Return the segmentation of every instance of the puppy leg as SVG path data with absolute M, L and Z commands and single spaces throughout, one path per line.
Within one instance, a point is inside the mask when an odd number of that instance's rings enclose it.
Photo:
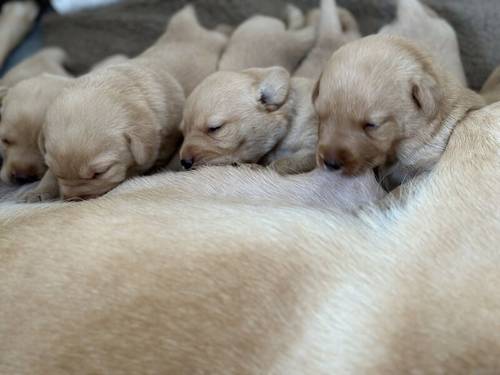
M 273 169 L 278 173 L 282 175 L 295 174 L 305 173 L 314 169 L 316 164 L 315 154 L 308 151 L 300 151 L 287 158 L 276 160 L 270 163 L 269 167 Z
M 24 2 L 20 1 L 6 3 L 2 8 L 2 11 L 0 15 L 0 66 L 2 66 L 10 51 L 17 45 L 30 29 L 37 15 L 39 8 L 33 1 L 28 1 Z
M 17 198 L 19 202 L 31 203 L 42 202 L 55 199 L 59 197 L 59 188 L 58 183 L 56 178 L 50 170 L 47 171 L 35 189 L 26 192 L 22 194 Z
M 288 28 L 290 30 L 296 30 L 300 29 L 304 26 L 305 22 L 305 18 L 303 12 L 297 7 L 291 4 L 287 4 L 286 9 L 286 16 Z

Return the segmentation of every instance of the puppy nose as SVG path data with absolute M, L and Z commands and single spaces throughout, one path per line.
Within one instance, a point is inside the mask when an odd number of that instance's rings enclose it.
M 182 159 L 181 161 L 181 165 L 182 165 L 184 169 L 188 170 L 192 168 L 193 164 L 193 159 Z
M 333 170 L 339 170 L 345 165 L 339 160 L 332 160 L 324 159 L 324 164 L 328 169 Z
M 15 172 L 11 174 L 11 178 L 16 184 L 21 185 L 30 183 L 34 182 L 38 180 L 37 176 L 24 174 L 23 174 Z

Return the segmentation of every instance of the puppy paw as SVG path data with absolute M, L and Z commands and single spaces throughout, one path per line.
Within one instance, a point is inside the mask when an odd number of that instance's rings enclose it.
M 35 189 L 35 190 L 28 191 L 21 194 L 19 196 L 16 200 L 20 203 L 35 203 L 44 202 L 52 200 L 53 200 L 58 197 L 57 196 L 51 192 L 45 191 L 40 191 Z
M 269 164 L 269 168 L 273 169 L 275 171 L 279 174 L 282 175 L 294 174 L 301 173 L 297 169 L 296 165 L 289 160 L 285 159 L 281 159 L 272 162 Z

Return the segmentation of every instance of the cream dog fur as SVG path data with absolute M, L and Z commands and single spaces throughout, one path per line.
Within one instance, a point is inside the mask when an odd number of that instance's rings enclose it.
M 61 76 L 69 76 L 64 66 L 68 59 L 66 52 L 60 48 L 56 47 L 49 47 L 41 50 L 18 64 L 7 72 L 0 80 L 0 86 L 11 87 L 23 80 L 35 77 L 41 74 L 46 73 Z
M 345 44 L 361 37 L 357 23 L 351 13 L 346 10 L 337 7 L 335 0 L 321 0 L 320 15 L 317 21 L 316 32 L 316 41 L 314 46 L 299 66 L 299 67 L 293 75 L 317 80 L 333 52 Z
M 424 5 L 418 0 L 398 0 L 397 17 L 393 23 L 385 26 L 380 30 L 379 34 L 394 35 L 408 38 L 420 43 L 431 52 L 436 61 L 440 63 L 444 69 L 452 73 L 459 82 L 466 86 L 467 82 L 463 66 L 460 55 L 459 45 L 455 31 L 451 25 L 445 20 L 441 18 L 431 9 Z
M 410 40 L 392 36 L 376 35 L 353 42 L 341 48 L 333 55 L 315 90 L 315 106 L 320 120 L 318 163 L 330 169 L 339 170 L 352 175 L 370 168 L 379 167 L 382 180 L 390 190 L 405 180 L 431 170 L 440 157 L 454 128 L 467 117 L 470 111 L 481 107 L 484 103 L 480 96 L 466 88 L 451 75 L 444 71 L 439 64 L 434 64 L 429 55 Z
M 16 47 L 30 29 L 31 28 L 39 10 L 38 5 L 33 1 L 14 1 L 5 3 L 2 7 L 0 15 L 0 67 L 3 65 L 10 52 Z
M 317 119 L 311 100 L 313 81 L 301 78 L 290 78 L 290 74 L 282 67 L 248 69 L 240 72 L 217 71 L 199 85 L 186 101 L 182 129 L 184 136 L 184 142 L 180 150 L 181 163 L 186 169 L 209 164 L 257 163 L 270 166 L 281 174 L 298 173 L 309 171 L 315 167 L 315 151 L 317 140 Z
M 258 205 L 178 195 L 160 189 L 107 197 L 75 204 L 1 206 L 0 297 L 0 336 L 9 340 L 0 340 L 0 372 L 8 374 L 122 373 L 211 374 L 308 374 L 495 373 L 500 366 L 500 297 L 498 293 L 500 216 L 498 210 L 499 188 L 500 104 L 471 114 L 455 128 L 445 153 L 407 207 L 383 216 L 375 212 L 357 218 L 331 211 L 278 204 Z
M 237 27 L 231 37 L 219 63 L 219 70 L 240 71 L 249 68 L 262 68 L 274 66 L 282 66 L 290 72 L 294 71 L 300 61 L 313 46 L 315 38 L 314 27 L 312 26 L 296 30 L 292 24 L 292 29 L 286 29 L 284 22 L 272 17 L 258 15 L 252 17 Z
M 94 197 L 102 194 L 115 187 L 129 176 L 146 172 L 156 165 L 165 165 L 176 151 L 181 135 L 179 129 L 184 101 L 183 91 L 176 77 L 187 92 L 215 68 L 217 56 L 226 38 L 221 33 L 205 31 L 206 37 L 198 23 L 192 6 L 187 6 L 172 18 L 165 33 L 155 45 L 138 57 L 121 64 L 101 69 L 80 78 L 58 98 L 48 111 L 41 142 L 46 151 L 45 160 L 50 170 L 47 177 L 34 192 L 26 194 L 26 201 L 35 201 L 58 196 L 59 185 L 61 195 L 67 199 Z M 221 42 L 214 48 L 214 40 Z M 190 58 L 198 53 L 197 58 Z
M 494 103 L 500 101 L 500 65 L 492 73 L 484 84 L 480 92 L 481 95 L 485 100 L 488 104 Z

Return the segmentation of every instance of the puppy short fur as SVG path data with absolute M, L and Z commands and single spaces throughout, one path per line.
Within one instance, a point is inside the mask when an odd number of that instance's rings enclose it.
M 295 71 L 294 76 L 303 77 L 317 80 L 326 64 L 333 53 L 344 44 L 357 39 L 361 37 L 356 20 L 349 11 L 337 7 L 335 0 L 321 0 L 320 15 L 317 20 L 316 29 L 316 41 L 314 46 L 299 66 L 299 68 Z
M 185 139 L 180 152 L 181 161 L 186 169 L 203 165 L 219 165 L 239 163 L 256 163 L 269 166 L 282 174 L 307 172 L 315 167 L 314 154 L 317 141 L 317 118 L 311 101 L 312 81 L 301 78 L 290 78 L 290 74 L 282 67 L 248 69 L 240 72 L 219 71 L 210 76 L 197 87 L 186 101 L 182 130 Z
M 262 68 L 274 66 L 282 66 L 290 72 L 294 71 L 300 61 L 312 47 L 315 39 L 314 27 L 312 26 L 300 29 L 286 29 L 284 22 L 272 17 L 257 15 L 243 22 L 233 33 L 223 54 L 219 63 L 219 70 L 234 71 L 239 71 L 250 68 Z
M 492 73 L 484 84 L 480 92 L 481 95 L 485 100 L 488 104 L 494 103 L 500 101 L 500 65 Z
M 43 73 L 47 73 L 59 76 L 69 76 L 68 72 L 65 70 L 64 65 L 68 59 L 66 52 L 60 48 L 56 47 L 49 47 L 41 50 L 18 64 L 8 71 L 2 79 L 0 79 L 0 86 L 11 87 L 23 80 L 35 77 Z
M 431 170 L 440 157 L 454 128 L 469 115 L 470 111 L 482 107 L 484 103 L 480 96 L 465 87 L 454 77 L 443 70 L 439 64 L 435 64 L 429 55 L 410 40 L 392 36 L 376 35 L 353 42 L 341 48 L 333 55 L 316 87 L 314 101 L 320 123 L 318 157 L 318 165 L 352 175 L 359 173 L 369 168 L 379 167 L 380 176 L 390 189 L 407 179 Z
M 225 201 L 222 193 L 216 200 L 158 189 L 148 190 L 146 180 L 143 191 L 72 204 L 4 205 L 0 210 L 0 298 L 0 336 L 9 340 L 0 340 L 0 372 L 5 374 L 130 373 L 172 374 L 376 374 L 438 373 L 447 374 L 496 373 L 500 365 L 500 296 L 498 292 L 500 255 L 499 248 L 500 218 L 496 202 L 499 195 L 500 104 L 473 113 L 456 127 L 444 154 L 412 203 L 385 216 L 375 211 L 361 218 L 316 208 L 292 207 L 281 201 L 257 205 L 247 202 Z
M 0 15 L 0 67 L 3 65 L 10 52 L 16 47 L 30 29 L 31 28 L 39 10 L 38 5 L 33 1 L 14 1 L 5 3 L 2 7 Z
M 456 33 L 452 26 L 444 19 L 440 17 L 431 9 L 423 4 L 418 0 L 398 0 L 397 13 L 397 18 L 393 23 L 385 26 L 380 30 L 379 34 L 393 35 L 407 38 L 419 43 L 431 53 L 436 62 L 440 63 L 444 69 L 450 72 L 462 85 L 467 86 L 467 82 L 463 66 L 460 55 L 460 51 Z

